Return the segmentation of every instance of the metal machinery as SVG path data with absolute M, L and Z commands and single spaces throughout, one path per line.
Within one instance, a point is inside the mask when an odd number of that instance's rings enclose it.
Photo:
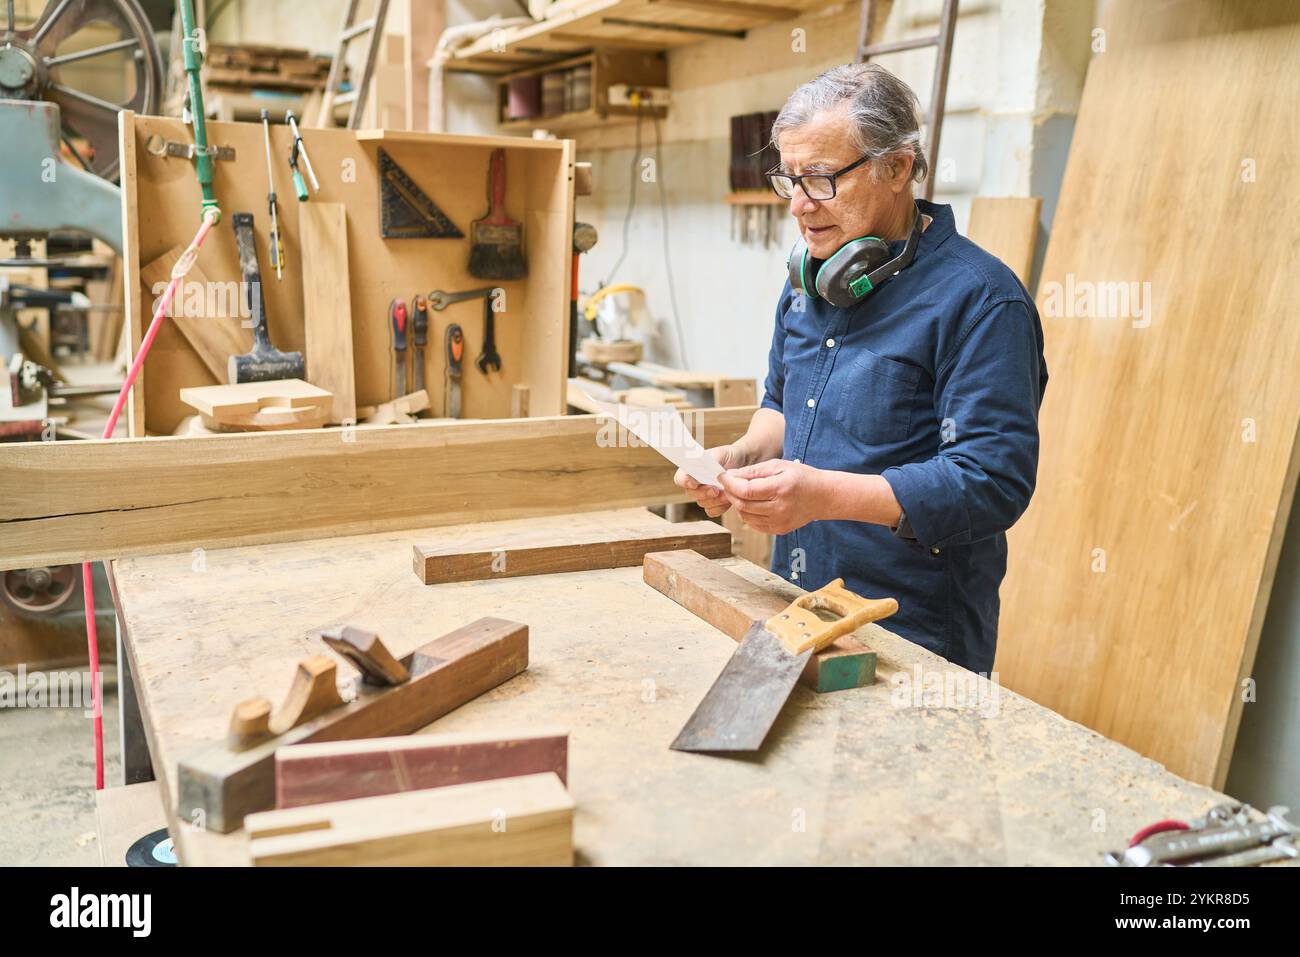
M 146 114 L 158 111 L 163 81 L 160 57 L 149 21 L 135 0 L 51 0 L 36 19 L 21 17 L 15 0 L 0 0 L 0 219 L 0 239 L 15 240 L 15 258 L 0 260 L 0 266 L 59 268 L 62 260 L 33 257 L 31 243 L 58 229 L 84 232 L 122 252 L 122 216 L 119 187 L 118 112 L 127 109 Z M 17 309 L 48 304 L 53 293 L 11 285 L 0 277 L 0 426 L 8 425 L 8 434 L 38 436 L 53 376 L 20 355 Z M 0 575 L 0 604 L 24 614 L 48 615 L 60 610 L 74 593 L 71 567 L 14 571 Z M 34 416 L 36 430 L 23 432 Z

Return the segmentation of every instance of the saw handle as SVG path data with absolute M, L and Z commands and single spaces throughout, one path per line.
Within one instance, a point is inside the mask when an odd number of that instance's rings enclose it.
M 840 578 L 795 600 L 783 611 L 767 620 L 766 626 L 795 655 L 810 650 L 819 651 L 843 635 L 849 634 L 866 624 L 890 616 L 898 610 L 898 602 L 895 598 L 865 599 L 844 587 L 844 580 Z M 837 621 L 824 621 L 814 612 L 818 609 L 824 609 L 840 616 Z

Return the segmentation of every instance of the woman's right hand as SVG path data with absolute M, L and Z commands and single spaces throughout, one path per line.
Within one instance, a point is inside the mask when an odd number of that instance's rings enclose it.
M 715 518 L 723 514 L 731 507 L 729 499 L 722 489 L 711 486 L 702 485 L 679 467 L 674 476 L 674 483 L 684 489 L 691 498 L 702 507 L 710 518 Z M 735 445 L 716 447 L 706 450 L 724 469 L 739 468 L 749 464 L 746 458 Z

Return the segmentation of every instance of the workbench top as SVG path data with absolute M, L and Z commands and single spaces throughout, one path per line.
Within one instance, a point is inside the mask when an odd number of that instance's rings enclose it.
M 641 567 L 426 586 L 411 572 L 412 545 L 436 543 L 438 528 L 120 560 L 114 564 L 119 608 L 153 762 L 168 797 L 169 824 L 186 865 L 247 864 L 245 835 L 207 833 L 175 818 L 177 760 L 224 738 L 232 706 L 250 696 L 283 697 L 298 659 L 325 651 L 314 631 L 346 622 L 377 632 L 395 655 L 488 614 L 530 625 L 529 670 L 428 726 L 430 732 L 567 727 L 578 864 L 1094 865 L 1105 850 L 1123 849 L 1133 831 L 1157 819 L 1197 817 L 1226 796 L 1179 778 L 1134 752 L 875 626 L 857 632 L 880 656 L 874 686 L 820 695 L 798 685 L 759 756 L 730 758 L 670 751 L 671 742 L 737 646 L 732 640 L 643 583 Z M 727 568 L 793 599 L 798 589 L 741 559 L 723 559 Z M 946 680 L 954 696 L 945 704 L 933 697 Z M 579 516 L 535 520 L 572 526 Z M 340 660 L 340 677 L 355 673 Z

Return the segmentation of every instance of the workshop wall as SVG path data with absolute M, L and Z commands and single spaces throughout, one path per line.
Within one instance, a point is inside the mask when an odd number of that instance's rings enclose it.
M 579 158 L 594 164 L 595 195 L 578 199 L 577 216 L 600 230 L 600 245 L 583 259 L 580 288 L 590 292 L 606 281 L 629 282 L 645 288 L 656 327 L 648 332 L 648 359 L 743 376 L 764 375 L 774 306 L 784 281 L 784 261 L 797 229 L 786 214 L 768 248 L 731 239 L 731 210 L 726 204 L 730 115 L 779 108 L 795 87 L 822 70 L 854 59 L 860 4 L 848 2 L 752 31 L 745 40 L 714 39 L 673 51 L 668 57 L 673 103 L 660 127 L 661 143 L 656 182 L 639 182 L 623 250 L 637 129 L 629 124 L 575 132 Z M 976 195 L 1044 196 L 1043 229 L 1049 228 L 1089 54 L 1089 36 L 1098 4 L 1090 0 L 970 0 L 962 4 L 953 54 L 936 193 L 937 201 L 953 204 L 959 227 L 964 230 L 971 198 Z M 448 77 L 447 129 L 454 132 L 483 132 L 493 127 L 494 86 L 480 77 Z M 884 41 L 934 32 L 941 0 L 896 0 L 882 34 Z M 934 51 L 922 50 L 889 56 L 881 61 L 913 85 L 925 109 L 930 95 Z M 448 0 L 448 24 L 499 12 L 511 16 L 511 3 Z M 641 126 L 642 156 L 655 157 L 655 125 L 647 119 Z M 673 293 L 686 345 L 683 357 L 673 325 Z

